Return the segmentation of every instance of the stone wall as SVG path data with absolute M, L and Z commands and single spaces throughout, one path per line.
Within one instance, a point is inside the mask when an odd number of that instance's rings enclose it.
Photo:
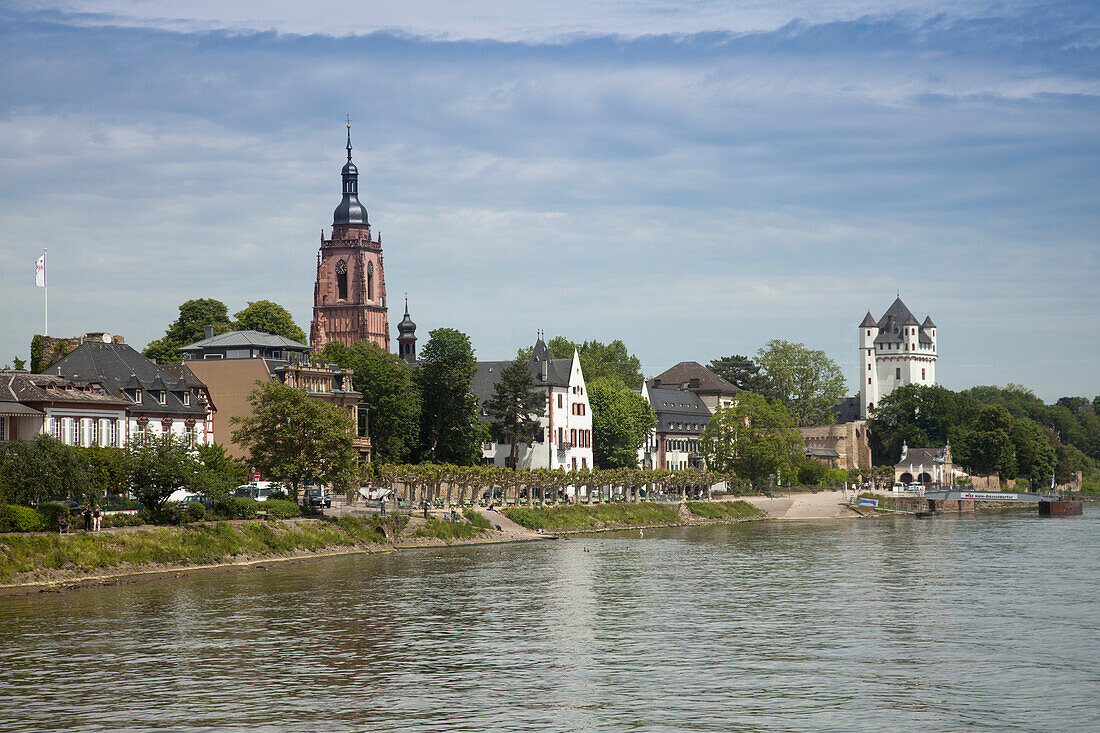
M 73 351 L 86 340 L 99 342 L 119 344 L 125 343 L 124 337 L 117 335 L 110 335 L 103 332 L 90 332 L 81 337 L 62 338 L 39 335 L 34 336 L 31 343 L 31 361 L 30 370 L 34 373 L 41 373 Z
M 871 452 L 868 439 L 868 429 L 866 424 L 861 422 L 851 422 L 839 424 L 799 428 L 806 449 L 814 448 L 837 451 L 838 457 L 829 463 L 835 468 L 845 468 L 851 475 L 871 467 Z

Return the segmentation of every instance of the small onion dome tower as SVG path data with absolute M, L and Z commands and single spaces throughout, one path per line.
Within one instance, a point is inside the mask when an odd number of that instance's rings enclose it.
M 405 312 L 402 320 L 398 325 L 399 337 L 398 335 L 399 352 L 399 356 L 403 359 L 410 365 L 415 365 L 416 361 L 416 343 L 417 339 L 415 334 L 416 326 L 409 314 L 408 307 L 408 300 L 406 294 L 405 301 Z
M 334 212 L 333 225 L 347 224 L 369 226 L 367 211 L 358 198 L 357 190 L 358 174 L 357 168 L 352 161 L 352 145 L 350 141 L 350 121 L 347 125 L 347 161 L 342 170 L 342 200 Z

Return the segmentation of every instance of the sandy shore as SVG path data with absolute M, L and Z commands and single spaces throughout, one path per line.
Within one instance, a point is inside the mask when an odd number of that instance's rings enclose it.
M 766 512 L 771 519 L 822 519 L 859 518 L 861 515 L 847 507 L 845 493 L 841 491 L 823 491 L 816 493 L 795 493 L 790 496 L 778 495 L 774 498 L 759 496 L 739 497 L 756 507 Z

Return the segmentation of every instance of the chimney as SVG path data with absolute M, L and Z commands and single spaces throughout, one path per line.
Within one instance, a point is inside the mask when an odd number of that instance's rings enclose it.
M 206 325 L 204 328 L 204 339 L 211 339 L 214 335 L 214 329 L 213 325 Z

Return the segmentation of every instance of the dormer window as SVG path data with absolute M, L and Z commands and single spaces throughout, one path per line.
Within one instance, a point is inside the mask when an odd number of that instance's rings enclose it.
M 133 402 L 138 403 L 142 402 L 142 389 L 132 389 L 128 390 L 130 398 Z
M 191 396 L 189 392 L 183 392 L 183 404 L 186 406 L 190 406 L 191 402 Z

